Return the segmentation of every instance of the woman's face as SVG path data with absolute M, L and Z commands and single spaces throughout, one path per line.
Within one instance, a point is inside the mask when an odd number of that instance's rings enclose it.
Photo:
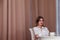
M 44 23 L 44 19 L 41 18 L 38 23 L 39 26 L 42 26 Z

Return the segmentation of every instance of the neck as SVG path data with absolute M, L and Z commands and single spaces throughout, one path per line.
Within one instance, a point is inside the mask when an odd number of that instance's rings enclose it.
M 41 28 L 43 27 L 39 25 L 38 27 Z

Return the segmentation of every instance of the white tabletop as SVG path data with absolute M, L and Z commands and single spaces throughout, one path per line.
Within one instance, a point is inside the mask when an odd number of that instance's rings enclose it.
M 60 36 L 48 36 L 46 37 L 40 37 L 39 40 L 60 40 Z

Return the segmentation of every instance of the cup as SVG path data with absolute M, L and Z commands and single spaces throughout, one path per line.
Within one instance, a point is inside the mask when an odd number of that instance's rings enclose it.
M 50 36 L 55 36 L 55 32 L 50 32 Z

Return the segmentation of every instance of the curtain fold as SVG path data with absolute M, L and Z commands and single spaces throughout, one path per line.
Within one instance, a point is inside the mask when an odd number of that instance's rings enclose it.
M 25 1 L 23 0 L 8 0 L 8 12 L 9 10 L 8 15 L 8 25 L 9 23 L 8 28 L 8 40 L 25 40 L 25 29 L 26 31 L 25 26 Z

